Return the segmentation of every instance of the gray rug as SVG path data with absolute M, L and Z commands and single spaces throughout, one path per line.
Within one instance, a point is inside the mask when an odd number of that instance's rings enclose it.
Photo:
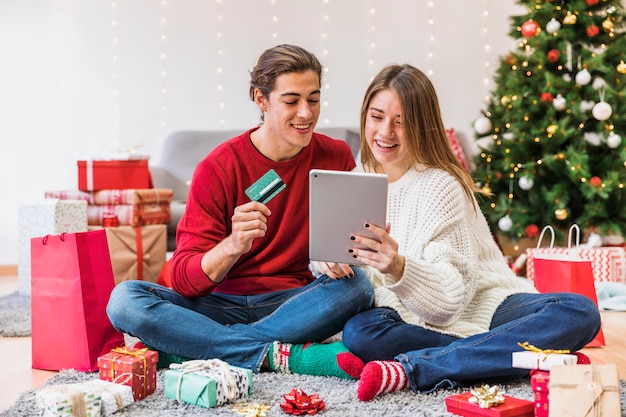
M 31 300 L 30 296 L 21 295 L 17 292 L 0 297 L 0 337 L 26 337 L 31 335 Z
M 318 414 L 321 417 L 387 417 L 426 416 L 431 417 L 454 416 L 446 411 L 445 397 L 465 391 L 461 389 L 446 391 L 442 390 L 424 396 L 407 391 L 390 394 L 365 403 L 356 399 L 357 382 L 344 379 L 267 373 L 253 375 L 253 395 L 245 399 L 241 399 L 234 403 L 262 404 L 272 407 L 266 413 L 267 417 L 288 415 L 280 409 L 283 394 L 290 392 L 292 388 L 300 387 L 309 395 L 316 393 L 326 402 L 326 410 Z M 131 405 L 113 415 L 117 417 L 139 417 L 150 416 L 175 417 L 212 416 L 241 416 L 242 414 L 233 411 L 230 404 L 210 409 L 184 404 L 165 398 L 163 394 L 163 369 L 157 373 L 157 390 L 146 398 Z M 36 390 L 30 390 L 22 393 L 15 404 L 0 415 L 8 417 L 29 417 L 38 415 L 35 403 Z M 71 370 L 65 370 L 48 380 L 47 385 L 82 382 L 98 378 L 98 373 L 82 373 Z M 501 385 L 507 395 L 532 401 L 533 396 L 528 380 L 524 379 L 507 385 Z M 626 417 L 626 381 L 621 380 L 622 417 Z

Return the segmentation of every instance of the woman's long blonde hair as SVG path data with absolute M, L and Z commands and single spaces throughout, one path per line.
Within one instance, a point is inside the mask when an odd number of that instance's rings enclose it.
M 468 199 L 473 203 L 473 192 L 484 192 L 476 186 L 470 174 L 466 172 L 451 149 L 442 119 L 438 100 L 434 87 L 428 77 L 420 70 L 408 64 L 400 65 L 395 64 L 385 67 L 374 77 L 365 93 L 360 115 L 361 155 L 361 161 L 366 170 L 374 171 L 379 164 L 375 159 L 365 139 L 365 125 L 368 111 L 371 101 L 376 94 L 384 90 L 392 90 L 399 98 L 401 109 L 401 115 L 405 139 L 409 152 L 409 161 L 412 168 L 417 169 L 425 167 L 439 168 L 448 172 L 457 179 L 462 186 Z

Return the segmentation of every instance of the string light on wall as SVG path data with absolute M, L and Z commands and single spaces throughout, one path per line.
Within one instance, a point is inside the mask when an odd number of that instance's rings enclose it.
M 369 56 L 370 54 L 369 64 L 370 68 L 374 68 L 376 64 L 374 59 L 376 44 L 375 45 L 376 23 L 376 5 L 374 0 L 373 0 L 370 7 L 369 11 L 370 21 L 370 28 L 369 33 L 370 31 L 369 44 Z
M 111 124 L 112 128 L 112 144 L 114 149 L 118 149 L 119 147 L 120 120 L 119 97 L 119 84 L 118 80 L 119 62 L 118 56 L 119 50 L 118 23 L 118 11 L 116 2 L 112 2 L 111 7 L 112 19 L 111 17 L 112 39 L 112 70 L 111 74 L 112 80 L 112 91 L 111 89 L 113 107 L 112 114 L 113 119 Z
M 435 37 L 434 32 L 434 1 L 429 1 L 427 5 L 429 10 L 428 15 L 429 13 L 428 24 L 429 31 L 428 64 L 428 68 L 427 73 L 430 78 L 434 73 L 433 65 Z
M 329 54 L 328 45 L 328 30 L 330 18 L 329 10 L 329 4 L 330 0 L 322 0 L 323 2 L 322 35 L 321 33 L 322 47 L 322 62 L 327 62 L 331 61 L 327 58 Z M 330 89 L 330 85 L 327 81 L 327 76 L 330 70 L 328 66 L 324 64 L 323 70 L 324 74 L 323 75 L 324 84 L 323 89 L 328 91 Z M 325 109 L 329 108 L 329 102 L 325 99 L 322 104 Z M 330 122 L 330 119 L 326 116 L 323 121 L 327 126 Z M 323 113 L 326 114 L 331 114 L 326 109 Z M 327 95 L 323 93 L 322 97 L 327 97 Z
M 163 140 L 167 123 L 168 105 L 168 84 L 166 58 L 167 60 L 167 14 L 166 10 L 168 5 L 166 0 L 161 0 L 160 4 L 161 8 L 160 31 L 161 31 L 160 40 L 160 59 L 161 81 L 161 98 L 162 102 L 161 111 L 161 118 L 159 128 L 159 140 Z
M 485 74 L 484 77 L 485 97 L 485 101 L 488 103 L 490 99 L 489 92 L 490 92 L 491 74 L 491 47 L 490 43 L 489 18 L 490 0 L 485 0 L 485 7 L 483 13 L 483 38 L 485 59 L 484 64 L 484 70 Z
M 217 50 L 217 55 L 216 59 L 217 63 L 216 71 L 217 89 L 217 101 L 220 115 L 219 122 L 221 126 L 225 125 L 224 113 L 225 111 L 225 105 L 223 97 L 224 88 L 223 83 L 223 58 L 224 54 L 223 45 L 223 2 L 222 0 L 216 0 L 217 8 L 217 30 L 216 34 Z
M 272 22 L 274 26 L 275 29 L 276 27 L 277 29 L 279 20 L 277 15 L 273 13 L 272 14 Z M 270 0 L 270 4 L 273 12 L 274 11 L 275 11 L 277 1 L 275 0 Z M 271 35 L 274 41 L 278 38 L 278 33 L 274 30 Z

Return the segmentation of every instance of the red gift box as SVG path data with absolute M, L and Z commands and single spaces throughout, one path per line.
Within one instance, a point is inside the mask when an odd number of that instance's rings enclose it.
M 138 349 L 125 347 L 113 349 L 108 353 L 99 357 L 97 361 L 100 373 L 100 379 L 132 387 L 133 396 L 135 401 L 142 399 L 154 392 L 156 388 L 156 376 L 158 357 L 158 352 L 144 348 Z
M 468 401 L 473 395 L 470 392 L 449 396 L 445 400 L 448 412 L 467 417 L 489 416 L 498 417 L 534 417 L 534 406 L 533 402 L 504 395 L 505 400 L 504 403 L 488 408 L 482 408 L 478 405 Z
M 550 378 L 550 373 L 547 371 L 532 370 L 531 373 L 531 387 L 534 394 L 535 417 L 548 417 L 549 413 L 549 391 L 548 387 Z
M 78 189 L 84 191 L 90 191 L 108 189 L 140 189 L 153 188 L 152 178 L 148 166 L 148 159 L 138 159 L 136 160 L 99 160 L 77 161 L 78 167 Z

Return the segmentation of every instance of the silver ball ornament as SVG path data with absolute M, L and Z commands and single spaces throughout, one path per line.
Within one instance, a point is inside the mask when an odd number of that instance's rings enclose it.
M 582 86 L 585 85 L 589 84 L 591 80 L 591 75 L 587 69 L 583 69 L 583 70 L 577 73 L 575 77 L 575 80 L 577 84 Z
M 557 20 L 554 18 L 552 18 L 546 25 L 546 31 L 549 33 L 553 33 L 558 31 L 561 27 L 561 23 Z
M 519 186 L 522 190 L 531 190 L 534 185 L 534 180 L 529 176 L 524 176 L 520 178 L 518 182 Z
M 482 116 L 475 120 L 474 125 L 474 130 L 480 135 L 484 135 L 490 133 L 492 129 L 492 125 L 491 121 L 488 117 L 484 116 Z
M 567 106 L 566 100 L 562 95 L 558 94 L 557 94 L 552 103 L 554 108 L 559 111 L 562 111 L 566 109 L 566 104 Z
M 622 140 L 621 136 L 613 132 L 607 137 L 606 142 L 608 147 L 612 149 L 617 149 L 621 144 Z
M 512 220 L 511 219 L 508 215 L 506 215 L 498 221 L 498 226 L 500 230 L 504 231 L 508 231 L 512 228 L 513 224 Z
M 595 119 L 600 121 L 604 121 L 610 118 L 612 114 L 612 107 L 607 103 L 603 101 L 595 104 L 592 110 L 592 114 Z

